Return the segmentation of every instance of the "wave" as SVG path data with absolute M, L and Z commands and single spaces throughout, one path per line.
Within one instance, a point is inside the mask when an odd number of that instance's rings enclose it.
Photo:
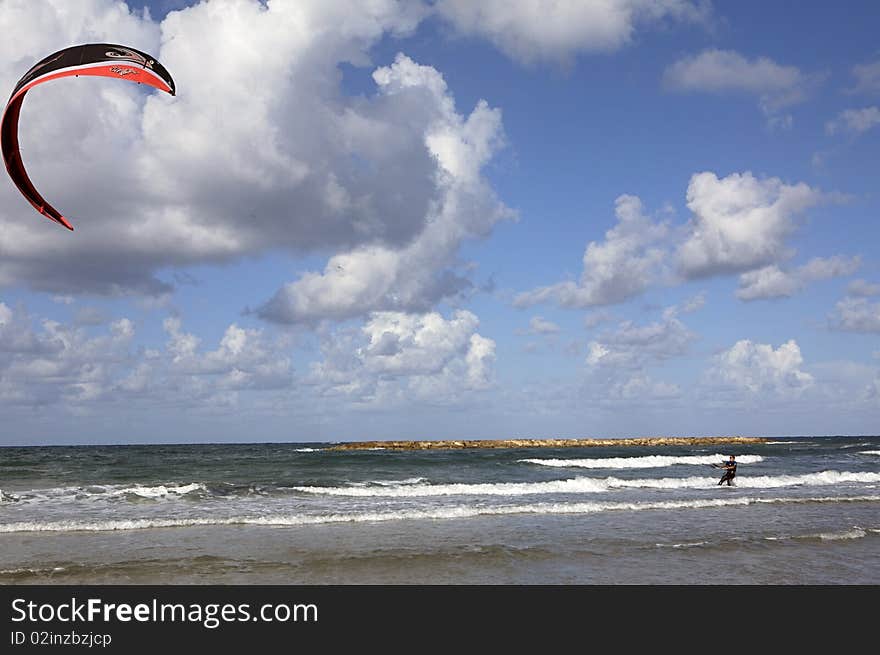
M 600 493 L 623 488 L 685 489 L 707 489 L 717 485 L 717 479 L 713 477 L 692 477 L 625 479 L 613 477 L 599 478 L 584 477 L 539 482 L 489 483 L 418 484 L 382 487 L 345 486 L 340 487 L 298 486 L 289 489 L 304 493 L 321 495 L 342 496 L 413 497 L 459 495 L 509 496 L 560 493 Z M 844 483 L 863 483 L 880 482 L 880 473 L 861 473 L 830 471 L 793 476 L 775 476 L 737 477 L 736 484 L 739 488 L 764 489 L 804 485 L 810 486 L 833 485 Z
M 423 477 L 415 477 L 399 480 L 380 480 L 370 481 L 366 483 L 367 485 L 386 486 L 391 486 L 400 485 L 404 486 L 409 485 L 415 485 L 424 483 L 428 480 Z
M 112 495 L 122 495 L 131 494 L 146 498 L 163 498 L 171 496 L 182 496 L 195 491 L 205 491 L 205 485 L 198 483 L 190 483 L 190 484 L 171 486 L 160 485 L 149 487 L 140 486 L 128 487 L 112 491 Z
M 76 501 L 90 499 L 111 499 L 134 496 L 146 499 L 169 499 L 182 497 L 193 492 L 207 492 L 206 486 L 201 483 L 187 483 L 181 484 L 169 483 L 151 486 L 137 485 L 104 485 L 96 484 L 74 487 L 64 487 L 40 489 L 19 492 L 17 496 L 6 494 L 0 495 L 0 500 L 13 500 L 25 503 Z
M 302 448 L 294 449 L 294 452 L 318 452 L 323 450 L 325 449 L 317 448 L 311 448 L 306 447 Z
M 48 574 L 51 576 L 52 574 L 65 571 L 66 567 L 57 566 L 53 567 L 31 568 L 24 567 L 9 569 L 0 569 L 0 575 L 15 576 L 20 576 L 43 575 Z
M 845 540 L 862 538 L 867 536 L 867 531 L 859 527 L 855 527 L 852 529 L 847 531 L 835 533 L 821 533 L 817 535 L 820 540 Z
M 681 464 L 692 465 L 706 465 L 717 464 L 729 457 L 721 454 L 714 455 L 680 456 L 656 455 L 633 457 L 618 457 L 579 459 L 521 459 L 517 461 L 551 467 L 571 467 L 617 469 L 631 469 L 664 467 Z M 747 464 L 758 463 L 764 461 L 763 456 L 753 455 L 743 455 L 737 457 L 737 463 Z
M 854 526 L 850 529 L 837 532 L 826 532 L 814 534 L 775 536 L 764 537 L 765 540 L 772 541 L 785 541 L 794 539 L 803 540 L 836 541 L 844 541 L 865 538 L 869 533 L 880 534 L 880 529 L 870 528 L 866 529 L 858 526 Z
M 870 450 L 866 451 L 859 451 L 858 455 L 859 454 L 870 455 L 876 455 L 880 456 L 880 450 Z
M 772 498 L 748 497 L 638 502 L 541 503 L 490 507 L 466 505 L 418 510 L 406 510 L 382 512 L 338 513 L 315 515 L 284 514 L 260 516 L 169 518 L 120 519 L 101 521 L 20 522 L 0 524 L 0 533 L 37 532 L 81 532 L 119 531 L 156 528 L 243 525 L 279 527 L 335 523 L 454 519 L 521 514 L 590 514 L 610 511 L 685 510 L 771 504 L 844 503 L 853 502 L 880 502 L 880 495 L 866 496 L 791 498 L 784 497 Z
M 717 486 L 717 477 L 692 476 L 688 477 L 643 478 L 595 477 L 581 476 L 572 478 L 537 482 L 481 483 L 430 483 L 427 478 L 382 479 L 350 483 L 344 486 L 296 486 L 262 487 L 252 484 L 212 483 L 170 483 L 154 485 L 95 485 L 41 489 L 20 492 L 16 495 L 0 492 L 0 502 L 26 504 L 91 502 L 148 501 L 161 502 L 210 497 L 230 497 L 297 493 L 324 496 L 357 497 L 517 496 L 553 494 L 581 494 L 602 493 L 625 489 L 710 489 Z M 851 483 L 880 483 L 880 473 L 828 471 L 788 476 L 737 476 L 735 487 L 750 489 L 769 489 L 794 486 L 826 486 Z
M 704 546 L 710 543 L 706 541 L 700 541 L 698 542 L 691 542 L 671 544 L 656 543 L 655 546 L 659 548 L 672 547 L 670 548 L 677 549 L 690 548 Z

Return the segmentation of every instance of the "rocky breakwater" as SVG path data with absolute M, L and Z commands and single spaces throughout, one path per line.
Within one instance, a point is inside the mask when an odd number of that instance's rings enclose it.
M 767 442 L 767 438 L 759 437 L 727 436 L 705 436 L 701 437 L 659 437 L 604 439 L 514 439 L 492 440 L 437 440 L 371 441 L 342 443 L 332 446 L 329 450 L 374 450 L 378 449 L 393 450 L 471 449 L 529 448 L 538 447 L 548 448 L 581 447 L 660 446 L 690 446 L 724 444 L 746 444 Z

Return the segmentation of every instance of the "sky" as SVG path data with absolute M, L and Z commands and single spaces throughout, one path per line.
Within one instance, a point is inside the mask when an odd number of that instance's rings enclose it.
M 32 89 L 23 105 L 19 135 L 24 162 L 36 188 L 76 226 L 72 233 L 38 215 L 7 177 L 0 182 L 0 445 L 731 435 L 877 434 L 880 406 L 880 7 L 874 0 L 799 4 L 689 0 L 433 0 L 201 0 L 0 0 L 0 73 L 0 87 L 10 90 L 33 63 L 64 47 L 95 41 L 133 46 L 154 55 L 176 80 L 177 96 L 106 78 L 62 79 Z

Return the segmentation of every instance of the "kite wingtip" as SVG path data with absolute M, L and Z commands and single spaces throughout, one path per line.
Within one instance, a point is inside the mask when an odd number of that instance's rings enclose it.
M 69 230 L 74 232 L 74 228 L 63 216 L 59 216 L 58 218 L 58 222 Z

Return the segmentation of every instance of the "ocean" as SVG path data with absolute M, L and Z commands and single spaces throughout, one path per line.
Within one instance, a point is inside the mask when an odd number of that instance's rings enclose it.
M 785 437 L 748 445 L 635 447 L 631 446 L 403 451 L 381 450 L 335 451 L 326 443 L 16 447 L 0 448 L 0 584 L 648 584 L 652 585 L 809 584 L 844 585 L 880 583 L 880 437 Z M 709 466 L 736 454 L 738 469 L 734 487 L 717 487 L 721 472 Z

